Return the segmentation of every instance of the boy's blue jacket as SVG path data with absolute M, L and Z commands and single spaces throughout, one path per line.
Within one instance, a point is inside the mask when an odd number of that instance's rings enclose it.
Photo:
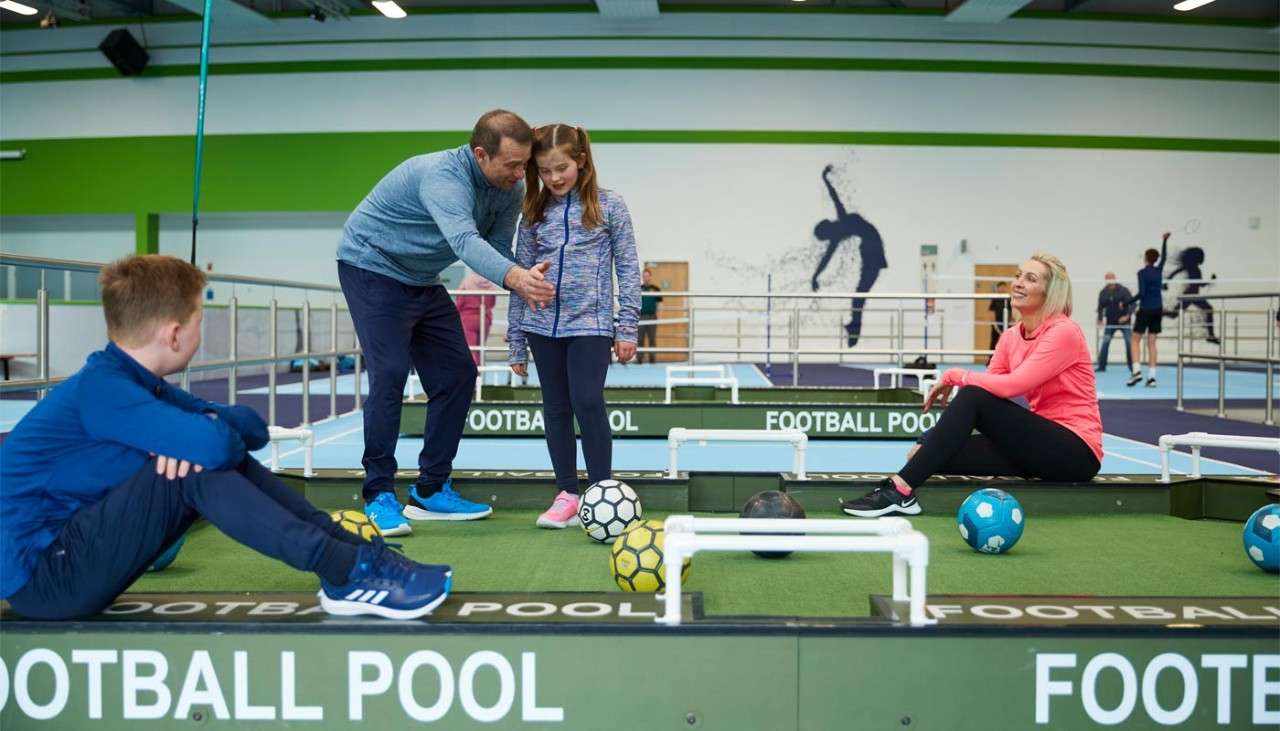
M 601 189 L 598 193 L 602 223 L 594 229 L 585 229 L 582 224 L 582 207 L 578 192 L 572 191 L 564 197 L 548 199 L 542 222 L 532 225 L 521 224 L 517 237 L 516 261 L 526 269 L 546 260 L 552 263 L 544 276 L 555 288 L 557 296 L 549 307 L 533 313 L 519 296 L 510 297 L 508 320 L 509 363 L 527 363 L 527 332 L 550 337 L 606 336 L 619 341 L 636 342 L 640 307 L 640 274 L 631 217 L 622 197 L 612 191 Z M 613 284 L 615 266 L 618 285 L 618 306 L 615 323 Z
M 243 406 L 227 406 L 202 400 L 156 376 L 111 342 L 105 349 L 91 354 L 82 369 L 51 391 L 16 426 L 0 447 L 0 597 L 8 598 L 25 585 L 38 556 L 75 512 L 102 499 L 114 486 L 124 483 L 155 455 L 177 458 L 211 469 L 227 469 L 239 465 L 248 449 L 260 449 L 269 442 L 267 427 L 255 411 Z

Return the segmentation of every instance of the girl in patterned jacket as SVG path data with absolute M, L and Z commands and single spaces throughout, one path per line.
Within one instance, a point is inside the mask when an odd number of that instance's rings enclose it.
M 587 132 L 583 128 L 555 123 L 535 129 L 531 159 L 527 167 L 522 221 L 518 230 L 516 258 L 524 267 L 549 261 L 544 277 L 555 285 L 556 297 L 548 308 L 531 311 L 521 297 L 511 297 L 508 317 L 509 363 L 516 374 L 527 376 L 528 350 L 532 350 L 542 391 L 545 433 L 558 491 L 550 508 L 537 518 L 538 527 L 561 528 L 580 524 L 577 515 L 580 499 L 576 467 L 575 417 L 580 428 L 588 479 L 592 483 L 611 477 L 611 434 L 604 401 L 604 386 L 612 349 L 621 363 L 635 355 L 640 303 L 640 276 L 631 219 L 621 195 L 599 187 Z M 618 306 L 615 313 L 613 284 L 615 272 L 618 284 Z

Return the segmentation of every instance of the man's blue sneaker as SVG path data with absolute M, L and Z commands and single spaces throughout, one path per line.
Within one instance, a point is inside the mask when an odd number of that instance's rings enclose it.
M 440 491 L 424 499 L 419 496 L 417 484 L 410 488 L 408 502 L 403 511 L 404 516 L 414 520 L 450 520 L 457 521 L 483 519 L 493 513 L 490 506 L 466 500 L 452 489 L 451 480 L 446 480 Z
M 375 499 L 365 504 L 365 513 L 378 528 L 383 536 L 397 536 L 410 534 L 412 530 L 411 525 L 402 514 L 402 508 L 392 491 L 380 492 Z
M 318 595 L 322 607 L 327 613 L 344 616 L 370 614 L 393 619 L 413 619 L 429 614 L 446 599 L 451 588 L 452 570 L 448 565 L 425 565 L 414 562 L 397 553 L 391 545 L 375 537 L 370 545 L 358 547 L 356 562 L 346 584 L 334 585 L 322 579 Z

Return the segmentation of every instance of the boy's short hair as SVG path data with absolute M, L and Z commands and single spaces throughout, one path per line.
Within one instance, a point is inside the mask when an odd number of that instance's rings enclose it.
M 107 264 L 98 277 L 109 339 L 134 347 L 146 341 L 155 325 L 167 321 L 187 322 L 198 307 L 200 295 L 207 281 L 205 274 L 196 267 L 178 258 L 162 255 L 131 255 Z
M 1149 265 L 1153 265 L 1159 260 L 1159 252 L 1153 248 L 1148 248 L 1144 254 L 1144 260 Z

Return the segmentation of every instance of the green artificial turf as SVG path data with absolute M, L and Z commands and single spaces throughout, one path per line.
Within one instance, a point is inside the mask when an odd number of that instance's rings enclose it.
M 925 515 L 910 519 L 931 541 L 928 587 L 930 593 L 1235 596 L 1278 596 L 1280 577 L 1259 571 L 1243 554 L 1240 523 L 1217 521 L 1191 521 L 1160 515 L 1029 517 L 1023 538 L 1009 554 L 993 556 L 974 553 L 960 538 L 952 515 Z M 463 523 L 415 522 L 413 535 L 394 539 L 410 557 L 426 562 L 451 564 L 455 570 L 455 592 L 617 591 L 609 572 L 608 547 L 594 542 L 579 529 L 545 530 L 534 528 L 535 511 L 500 511 L 487 520 Z M 748 553 L 708 553 L 695 556 L 686 589 L 703 593 L 705 613 L 813 616 L 867 616 L 869 594 L 891 591 L 890 561 L 887 555 L 851 554 L 796 554 L 781 560 L 760 559 Z M 319 585 L 313 574 L 296 571 L 232 542 L 210 525 L 194 528 L 178 560 L 166 571 L 145 575 L 130 590 L 144 592 L 223 591 L 312 591 Z

